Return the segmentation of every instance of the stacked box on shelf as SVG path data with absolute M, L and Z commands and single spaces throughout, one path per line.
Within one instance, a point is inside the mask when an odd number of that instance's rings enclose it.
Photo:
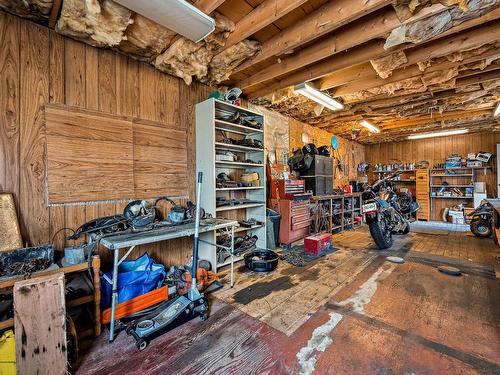
M 327 195 L 331 195 L 333 192 L 333 159 L 329 157 L 317 155 L 314 155 L 314 159 L 312 164 L 308 171 L 304 173 L 301 173 L 301 178 L 305 180 L 306 188 L 307 191 L 311 191 L 314 196 Z
M 255 140 L 262 145 L 264 141 L 264 115 L 212 98 L 196 105 L 196 169 L 204 173 L 204 181 L 202 189 L 201 206 L 214 217 L 241 220 L 254 219 L 260 223 L 249 228 L 239 227 L 236 231 L 240 234 L 256 235 L 258 239 L 256 244 L 257 248 L 266 249 L 266 193 L 265 152 L 263 148 L 239 144 L 235 144 L 232 140 L 240 141 L 244 139 Z M 215 271 L 229 262 L 217 262 L 217 249 L 207 243 L 216 243 L 216 233 L 205 233 L 200 244 L 200 259 L 206 259 L 210 261 Z M 236 116 L 249 118 L 257 123 L 263 124 L 261 128 L 232 121 Z M 241 183 L 242 174 L 249 174 L 257 173 L 258 179 L 248 183 Z M 217 185 L 217 177 L 220 173 L 224 173 L 231 179 L 230 183 Z M 230 204 L 224 205 L 217 205 L 217 198 L 226 200 Z

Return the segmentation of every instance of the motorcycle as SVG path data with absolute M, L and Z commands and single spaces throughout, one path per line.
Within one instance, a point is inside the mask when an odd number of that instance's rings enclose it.
M 407 234 L 410 230 L 410 223 L 413 219 L 413 214 L 421 207 L 418 203 L 413 201 L 411 195 L 405 192 L 398 192 L 392 180 L 403 171 L 396 171 L 388 176 L 377 181 L 372 185 L 366 185 L 362 194 L 363 203 L 362 208 L 362 212 L 365 216 L 365 220 L 369 227 L 370 233 L 378 248 L 382 250 L 390 248 L 393 243 L 393 234 Z
M 493 233 L 493 210 L 490 203 L 483 201 L 478 208 L 475 209 L 471 214 L 467 215 L 467 222 L 469 223 L 471 232 L 477 237 L 485 238 L 490 237 Z

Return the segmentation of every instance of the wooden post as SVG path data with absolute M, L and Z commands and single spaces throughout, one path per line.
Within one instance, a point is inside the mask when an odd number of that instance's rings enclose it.
M 101 333 L 101 317 L 100 304 L 101 300 L 100 285 L 100 274 L 99 276 L 100 268 L 100 258 L 97 254 L 92 257 L 93 280 L 94 292 L 95 319 L 95 337 L 99 336 Z
M 65 283 L 64 274 L 60 273 L 55 275 L 35 278 L 15 283 L 13 291 L 14 299 L 14 321 L 15 325 L 17 373 L 21 375 L 37 374 L 42 375 L 67 375 L 66 315 L 65 302 Z

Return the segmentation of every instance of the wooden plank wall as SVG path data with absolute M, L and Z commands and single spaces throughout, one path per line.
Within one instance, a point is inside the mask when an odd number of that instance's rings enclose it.
M 150 66 L 109 50 L 100 50 L 61 36 L 49 29 L 4 13 L 0 12 L 0 102 L 0 192 L 12 192 L 15 198 L 24 241 L 32 245 L 47 243 L 58 230 L 64 227 L 75 228 L 86 221 L 96 217 L 121 212 L 125 204 L 105 204 L 82 206 L 45 207 L 45 134 L 43 113 L 45 103 L 57 103 L 122 115 L 133 116 L 152 121 L 177 124 L 180 129 L 187 131 L 188 162 L 190 175 L 188 179 L 189 196 L 194 198 L 194 174 L 195 156 L 193 148 L 194 140 L 194 105 L 209 96 L 210 88 L 196 83 L 189 87 L 176 78 L 161 73 Z M 180 240 L 147 248 L 156 259 L 167 264 L 181 263 L 186 260 L 191 249 L 191 240 Z M 56 238 L 56 245 L 60 250 L 65 242 L 61 232 Z M 145 249 L 138 249 L 137 254 Z
M 447 155 L 455 153 L 465 157 L 468 153 L 475 153 L 482 151 L 496 153 L 496 144 L 500 142 L 500 133 L 475 133 L 448 137 L 432 138 L 420 140 L 384 143 L 372 145 L 366 145 L 365 149 L 366 155 L 366 160 L 372 164 L 383 163 L 389 163 L 399 161 L 405 163 L 427 160 L 431 163 L 431 167 L 436 163 L 443 162 Z M 486 182 L 488 196 L 496 197 L 496 157 L 488 164 L 493 167 L 486 174 L 478 173 L 477 180 Z M 440 220 L 442 209 L 451 202 L 448 200 L 433 200 L 431 216 L 431 220 Z

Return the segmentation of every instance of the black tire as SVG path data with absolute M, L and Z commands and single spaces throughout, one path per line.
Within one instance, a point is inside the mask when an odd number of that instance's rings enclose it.
M 377 221 L 369 223 L 369 227 L 370 233 L 376 244 L 379 249 L 382 250 L 390 248 L 393 243 L 392 232 L 385 229 L 385 223 L 382 219 L 381 221 Z
M 487 238 L 491 236 L 493 232 L 492 229 L 491 224 L 489 221 L 481 219 L 477 220 L 478 219 L 471 221 L 470 228 L 471 232 L 477 237 L 483 238 Z

